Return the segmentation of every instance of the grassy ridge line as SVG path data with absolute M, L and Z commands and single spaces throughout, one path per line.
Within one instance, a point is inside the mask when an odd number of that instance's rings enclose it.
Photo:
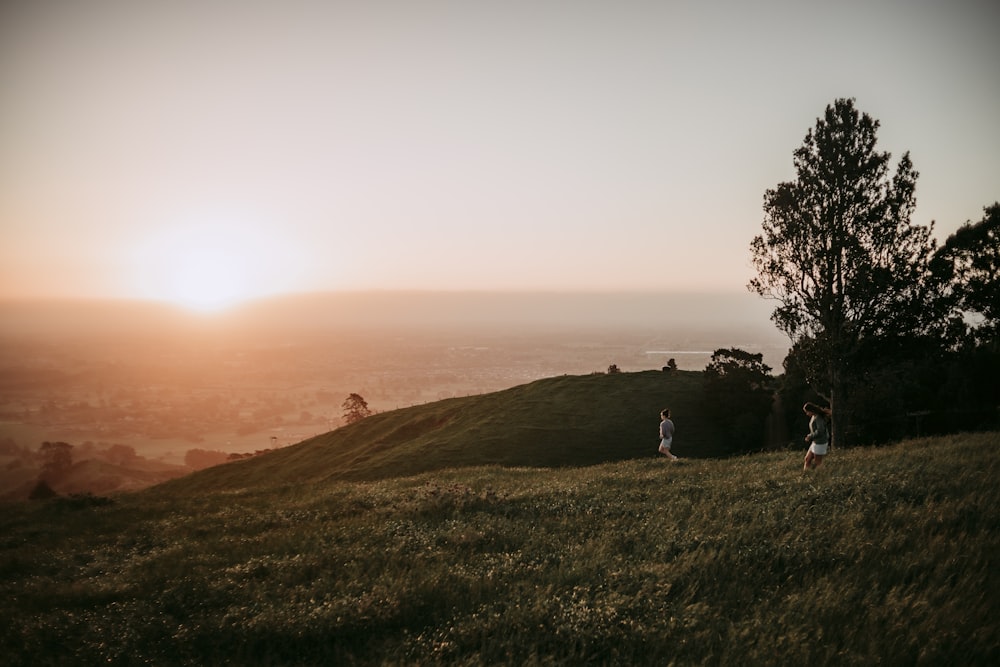
M 655 455 L 660 409 L 671 407 L 677 424 L 676 451 L 684 457 L 722 456 L 730 451 L 724 437 L 707 414 L 703 403 L 704 377 L 702 372 L 649 372 L 551 377 L 495 393 L 452 399 L 382 413 L 262 457 L 230 463 L 169 483 L 174 489 L 244 488 L 267 484 L 303 483 L 323 479 L 371 480 L 449 468 L 480 465 L 559 467 L 589 465 Z
M 483 466 L 366 483 L 325 482 L 177 495 L 166 485 L 122 497 L 113 505 L 72 511 L 62 502 L 19 504 L 0 516 L 0 596 L 0 650 L 9 664 L 445 664 L 686 665 L 691 664 L 988 665 L 1000 659 L 1000 604 L 994 568 L 1000 537 L 996 485 L 1000 434 L 990 433 L 911 441 L 884 448 L 835 451 L 820 474 L 801 474 L 799 452 L 673 463 L 649 458 L 583 468 L 544 469 Z

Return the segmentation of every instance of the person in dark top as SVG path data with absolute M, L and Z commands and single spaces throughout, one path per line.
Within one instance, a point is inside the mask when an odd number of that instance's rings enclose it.
M 808 401 L 803 407 L 803 412 L 810 417 L 809 426 L 810 432 L 804 439 L 811 444 L 805 456 L 803 470 L 815 469 L 819 468 L 828 452 L 830 440 L 829 426 L 827 420 L 830 415 L 830 411 Z

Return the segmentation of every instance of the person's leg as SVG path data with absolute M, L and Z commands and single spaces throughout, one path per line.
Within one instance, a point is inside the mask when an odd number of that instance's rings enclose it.
M 665 439 L 661 441 L 659 448 L 659 452 L 664 455 L 669 459 L 676 460 L 677 457 L 672 454 L 671 449 L 671 443 L 672 439 Z
M 825 456 L 826 455 L 817 455 L 819 454 L 815 455 L 815 460 L 814 469 L 818 469 L 821 465 Z
M 805 471 L 809 470 L 812 466 L 814 458 L 814 455 L 811 449 L 806 453 L 804 460 L 803 469 Z

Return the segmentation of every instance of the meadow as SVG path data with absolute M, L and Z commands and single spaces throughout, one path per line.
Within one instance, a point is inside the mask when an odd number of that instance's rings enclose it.
M 995 570 L 1000 538 L 997 481 L 998 432 L 906 441 L 880 448 L 835 449 L 821 470 L 802 473 L 800 450 L 670 463 L 651 455 L 592 466 L 538 467 L 476 466 L 366 481 L 275 476 L 269 483 L 209 483 L 208 471 L 139 492 L 107 498 L 79 496 L 5 506 L 0 521 L 0 653 L 8 665 L 510 665 L 687 665 L 702 664 L 917 665 L 1000 664 L 1000 588 Z

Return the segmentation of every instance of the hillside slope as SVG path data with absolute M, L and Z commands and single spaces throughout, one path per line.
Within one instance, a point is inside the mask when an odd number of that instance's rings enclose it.
M 659 410 L 670 406 L 677 429 L 674 451 L 685 459 L 723 456 L 733 451 L 703 407 L 704 381 L 703 372 L 638 372 L 548 378 L 494 393 L 450 399 L 374 415 L 362 421 L 260 457 L 230 463 L 196 473 L 174 483 L 179 488 L 243 488 L 265 484 L 300 483 L 327 479 L 372 480 L 456 467 L 490 465 L 545 467 L 584 466 L 657 455 Z

